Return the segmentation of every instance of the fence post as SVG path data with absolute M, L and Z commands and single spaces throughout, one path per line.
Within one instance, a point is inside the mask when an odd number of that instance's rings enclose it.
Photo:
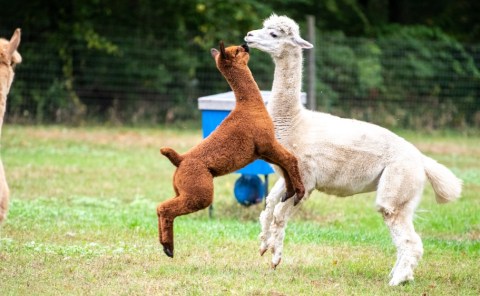
M 312 110 L 316 110 L 316 69 L 315 52 L 316 48 L 315 43 L 315 17 L 312 15 L 307 15 L 307 22 L 308 40 L 314 47 L 308 51 L 307 76 L 307 94 L 308 108 Z

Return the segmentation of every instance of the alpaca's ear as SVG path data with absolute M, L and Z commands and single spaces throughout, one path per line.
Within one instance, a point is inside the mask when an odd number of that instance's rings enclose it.
M 216 59 L 216 56 L 218 56 L 219 52 L 217 49 L 213 48 L 211 48 L 211 54 L 214 59 Z
M 226 59 L 226 55 L 224 43 L 225 42 L 221 41 L 219 42 L 220 52 L 222 59 Z
M 301 38 L 301 37 L 297 35 L 293 37 L 292 38 L 293 42 L 297 45 L 298 45 L 302 48 L 306 49 L 310 49 L 313 48 L 313 45 L 307 41 Z
M 20 43 L 20 38 L 21 32 L 19 28 L 17 28 L 11 38 L 9 44 L 8 51 L 11 56 L 12 56 L 17 49 Z

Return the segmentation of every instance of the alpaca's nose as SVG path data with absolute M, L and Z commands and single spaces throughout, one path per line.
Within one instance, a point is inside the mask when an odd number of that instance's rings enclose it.
M 247 36 L 252 37 L 253 35 L 252 31 L 251 31 L 247 33 Z

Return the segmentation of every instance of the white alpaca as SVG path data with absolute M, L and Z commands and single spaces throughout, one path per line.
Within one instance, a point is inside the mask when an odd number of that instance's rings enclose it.
M 451 171 L 434 160 L 424 155 L 410 143 L 386 129 L 370 123 L 338 117 L 305 109 L 300 102 L 302 75 L 302 48 L 313 48 L 311 44 L 300 37 L 298 25 L 288 17 L 273 15 L 264 21 L 263 28 L 249 32 L 245 38 L 248 46 L 267 52 L 273 57 L 275 67 L 272 96 L 268 104 L 268 110 L 274 121 L 276 137 L 288 149 L 297 156 L 306 191 L 305 200 L 315 188 L 325 193 L 343 197 L 365 192 L 377 191 L 376 205 L 390 231 L 394 243 L 397 249 L 397 260 L 390 274 L 390 285 L 396 285 L 409 280 L 413 280 L 413 271 L 424 253 L 421 239 L 415 231 L 412 220 L 414 211 L 420 200 L 426 178 L 430 181 L 435 192 L 437 202 L 444 203 L 459 198 L 461 191 L 462 181 L 455 177 Z M 259 215 L 262 229 L 260 251 L 262 256 L 268 248 L 273 252 L 272 264 L 274 268 L 280 263 L 287 220 L 294 212 L 296 200 L 292 199 L 285 202 L 279 202 L 285 187 L 283 179 L 279 179 L 268 196 L 265 210 Z
M 14 76 L 14 68 L 16 64 L 20 63 L 22 59 L 19 53 L 16 51 L 20 42 L 20 29 L 17 29 L 9 41 L 2 38 L 0 38 L 0 134 L 1 132 L 6 106 L 7 95 L 9 92 Z M 8 209 L 9 199 L 9 190 L 2 162 L 0 158 L 0 222 L 2 222 L 6 217 Z

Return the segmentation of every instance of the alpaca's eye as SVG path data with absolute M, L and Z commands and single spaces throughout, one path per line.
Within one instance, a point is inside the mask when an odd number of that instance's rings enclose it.
M 275 33 L 271 32 L 270 35 L 274 38 L 278 37 Z

